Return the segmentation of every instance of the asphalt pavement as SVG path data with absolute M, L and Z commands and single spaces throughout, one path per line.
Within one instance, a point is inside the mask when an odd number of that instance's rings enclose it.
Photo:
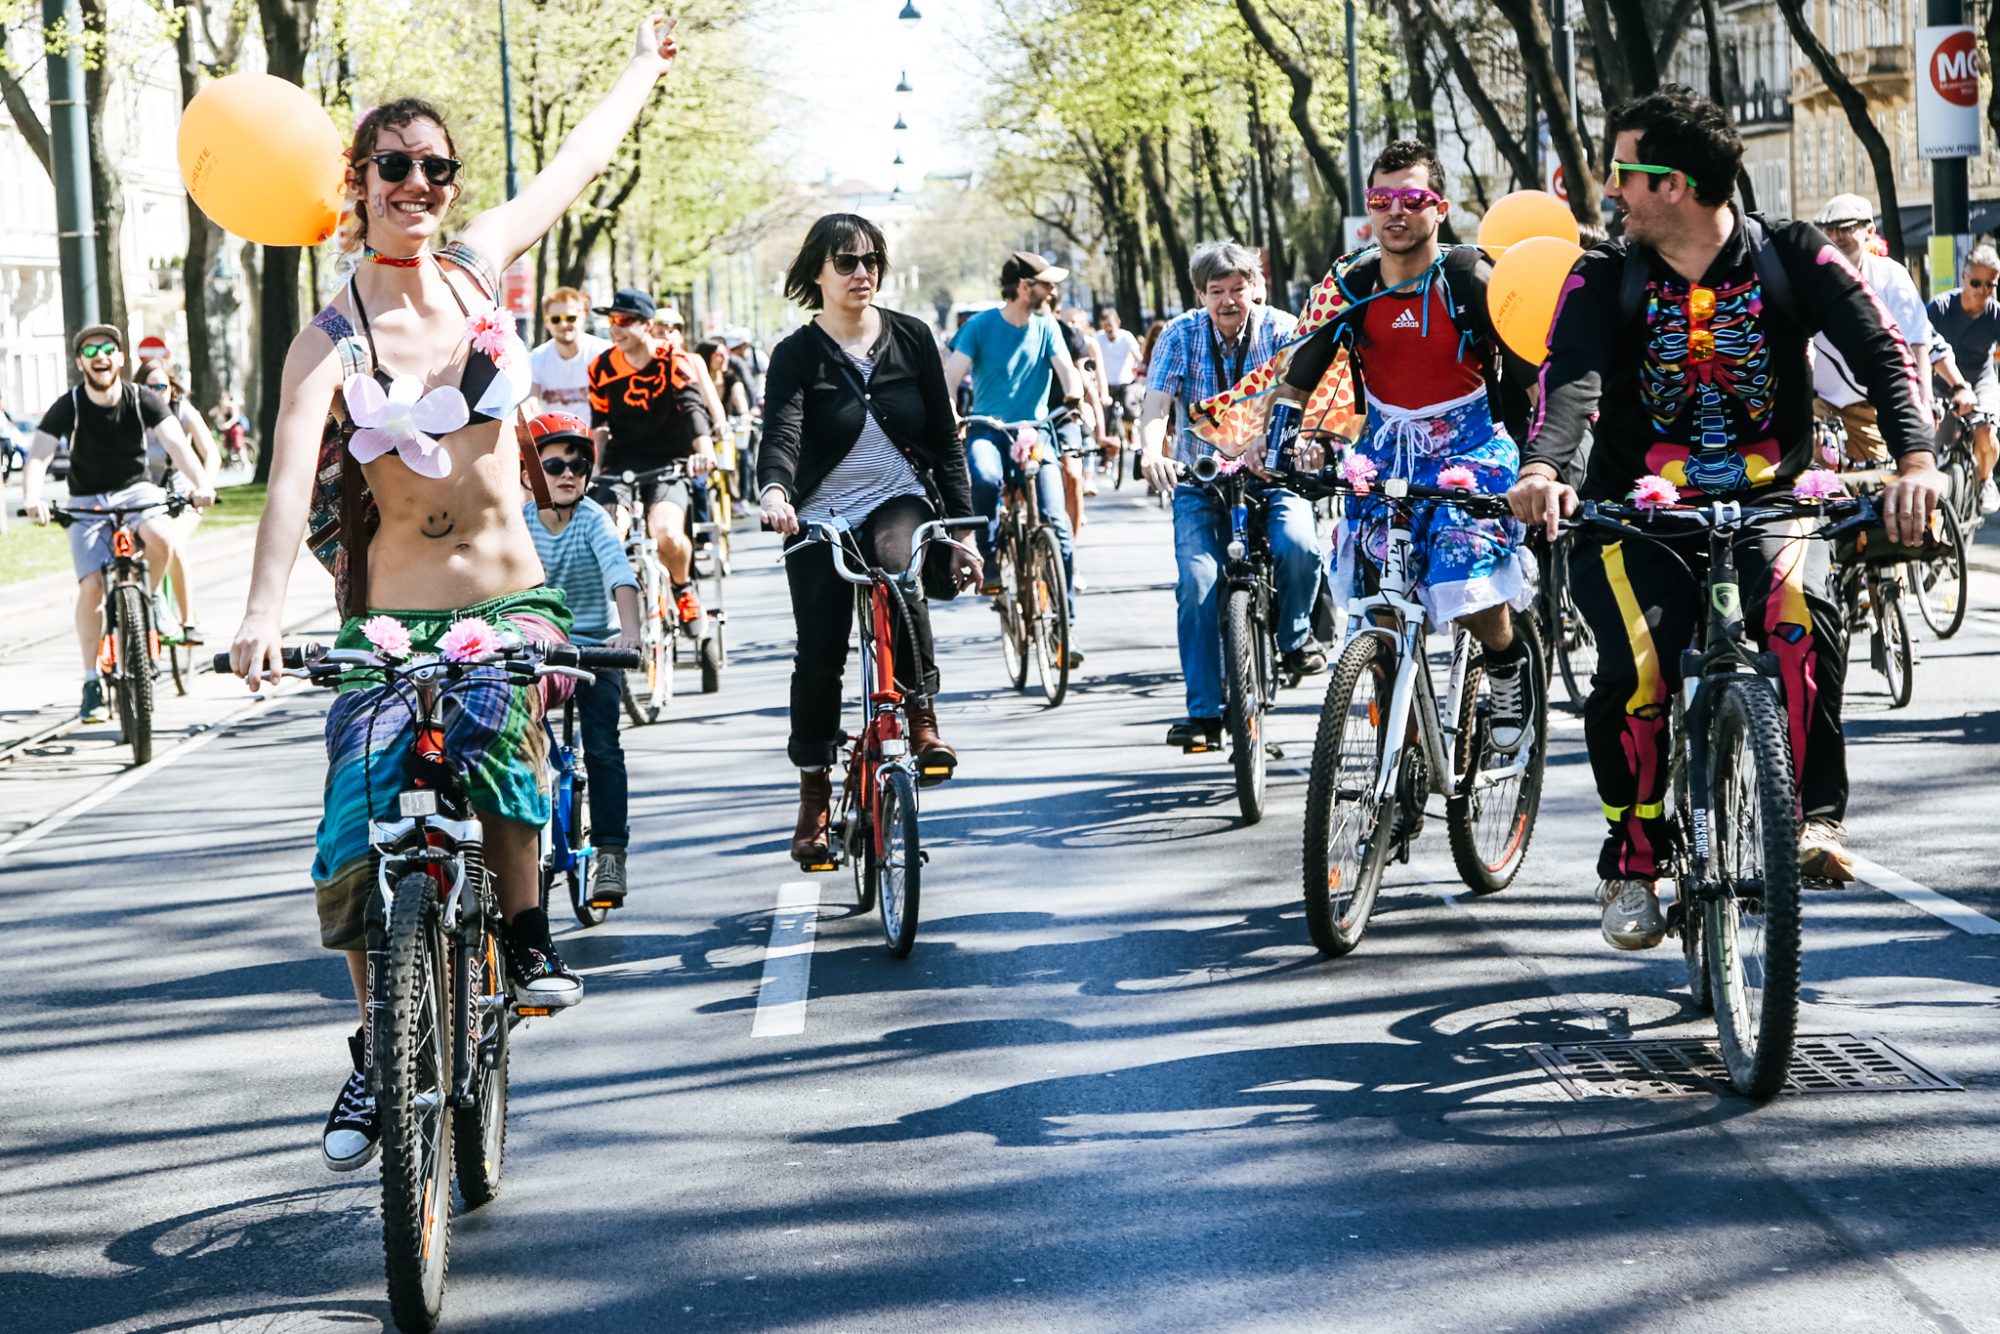
M 1535 1043 L 1713 1036 L 1688 1005 L 1678 950 L 1620 955 L 1598 938 L 1592 864 L 1602 826 L 1574 720 L 1556 721 L 1542 815 L 1521 880 L 1486 900 L 1457 886 L 1439 820 L 1389 881 L 1368 939 L 1346 960 L 1319 960 L 1299 909 L 1300 806 L 1323 676 L 1283 695 L 1269 816 L 1245 828 L 1222 756 L 1184 756 L 1160 743 L 1180 711 L 1168 518 L 1127 487 L 1099 498 L 1081 545 L 1083 667 L 1060 710 L 1004 685 L 993 613 L 973 599 L 936 609 L 946 733 L 963 755 L 957 779 L 923 794 L 924 925 L 911 958 L 890 960 L 846 873 L 804 877 L 785 858 L 796 784 L 783 756 L 790 622 L 770 539 L 742 533 L 728 596 L 732 656 L 720 694 L 700 696 L 687 670 L 669 722 L 625 733 L 634 786 L 633 896 L 602 928 L 558 927 L 589 988 L 581 1008 L 516 1030 L 505 1184 L 497 1201 L 454 1221 L 446 1320 L 451 1330 L 1094 1331 L 1159 1330 L 2000 1330 L 1992 1241 L 2000 1212 L 2000 884 L 1991 870 L 2000 577 L 1979 574 L 1968 627 L 1951 643 L 1922 642 L 1914 703 L 1893 711 L 1862 650 L 1850 683 L 1853 848 L 1871 860 L 1870 883 L 1810 898 L 1802 1032 L 1877 1034 L 1964 1088 L 1936 1093 L 1786 1093 L 1765 1107 L 1704 1093 L 1580 1102 L 1530 1058 Z M 320 793 L 323 696 L 298 691 L 214 726 L 201 742 L 83 810 L 71 804 L 0 852 L 0 1160 L 0 1327 L 30 1331 L 363 1331 L 386 1322 L 375 1174 L 329 1175 L 316 1136 L 342 1077 L 352 1009 L 341 959 L 318 949 L 306 872 Z

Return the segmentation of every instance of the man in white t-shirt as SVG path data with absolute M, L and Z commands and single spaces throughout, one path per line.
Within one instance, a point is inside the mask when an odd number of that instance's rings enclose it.
M 1857 194 L 1840 194 L 1830 199 L 1813 219 L 1844 257 L 1857 270 L 1886 312 L 1890 329 L 1904 343 L 1914 365 L 1919 368 L 1919 408 L 1930 413 L 1929 376 L 1920 372 L 1934 361 L 1949 357 L 1949 347 L 1934 336 L 1925 303 L 1907 269 L 1891 258 L 1873 253 L 1868 244 L 1873 234 L 1874 205 Z M 1876 420 L 1876 409 L 1838 351 L 1821 332 L 1812 339 L 1815 414 L 1823 418 L 1839 417 L 1845 425 L 1847 458 L 1858 463 L 1887 463 L 1891 455 Z
M 1122 443 L 1128 443 L 1137 419 L 1139 402 L 1145 386 L 1136 378 L 1142 347 L 1132 333 L 1122 328 L 1119 314 L 1114 307 L 1107 305 L 1100 310 L 1098 319 L 1099 331 L 1092 339 L 1108 386 L 1106 409 L 1106 432 Z M 1106 459 L 1107 466 L 1116 467 L 1115 459 Z
M 586 295 L 573 287 L 560 287 L 548 295 L 543 304 L 545 325 L 550 338 L 530 353 L 532 393 L 541 405 L 534 411 L 563 411 L 587 417 L 589 413 L 587 374 L 591 361 L 611 345 L 607 341 L 582 329 L 590 306 Z

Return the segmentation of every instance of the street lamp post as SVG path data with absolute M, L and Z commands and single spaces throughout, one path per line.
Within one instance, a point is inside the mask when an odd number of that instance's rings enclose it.
M 1356 20 L 1354 0 L 1345 0 L 1345 48 L 1349 133 L 1349 215 L 1358 218 L 1364 214 L 1363 197 L 1364 183 L 1362 179 L 1357 54 Z
M 53 176 L 56 184 L 59 268 L 65 321 L 71 334 L 100 319 L 101 302 L 94 244 L 95 233 L 88 151 L 88 135 L 82 89 L 83 25 L 78 0 L 43 0 L 44 22 L 51 31 L 61 29 L 66 39 L 60 52 L 50 50 L 47 55 Z
M 507 27 L 507 0 L 498 0 L 499 18 L 499 49 L 503 107 L 503 135 L 505 158 L 505 192 L 508 199 L 514 198 L 518 192 L 518 185 L 511 88 L 511 66 Z

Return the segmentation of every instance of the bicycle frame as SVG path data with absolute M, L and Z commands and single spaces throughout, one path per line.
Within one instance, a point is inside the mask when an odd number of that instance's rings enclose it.
M 895 679 L 894 628 L 887 583 L 878 577 L 856 591 L 857 613 L 868 632 L 859 637 L 861 678 L 864 684 L 864 723 L 849 752 L 846 782 L 854 787 L 862 810 L 873 810 L 882 768 L 894 764 L 916 774 L 899 711 L 904 700 Z M 878 856 L 882 851 L 883 830 L 871 827 Z
M 1275 618 L 1276 598 L 1275 565 L 1269 545 L 1268 507 L 1272 498 L 1267 491 L 1253 506 L 1249 482 L 1242 472 L 1222 473 L 1211 455 L 1198 461 L 1192 471 L 1193 480 L 1219 500 L 1229 515 L 1230 535 L 1225 547 L 1224 592 L 1245 589 L 1251 592 L 1266 632 L 1273 664 L 1278 661 Z M 1275 701 L 1267 697 L 1262 703 L 1267 708 Z M 1275 690 L 1275 679 L 1268 684 Z

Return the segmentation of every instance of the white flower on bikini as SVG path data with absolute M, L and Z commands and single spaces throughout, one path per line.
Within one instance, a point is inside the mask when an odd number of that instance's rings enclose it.
M 348 447 L 358 462 L 367 463 L 393 450 L 414 473 L 436 479 L 451 474 L 450 454 L 442 447 L 440 438 L 465 426 L 471 417 L 464 396 L 456 386 L 440 386 L 426 391 L 421 380 L 406 376 L 394 377 L 386 393 L 372 376 L 356 374 L 345 383 L 344 394 L 349 417 L 359 429 L 351 438 Z

